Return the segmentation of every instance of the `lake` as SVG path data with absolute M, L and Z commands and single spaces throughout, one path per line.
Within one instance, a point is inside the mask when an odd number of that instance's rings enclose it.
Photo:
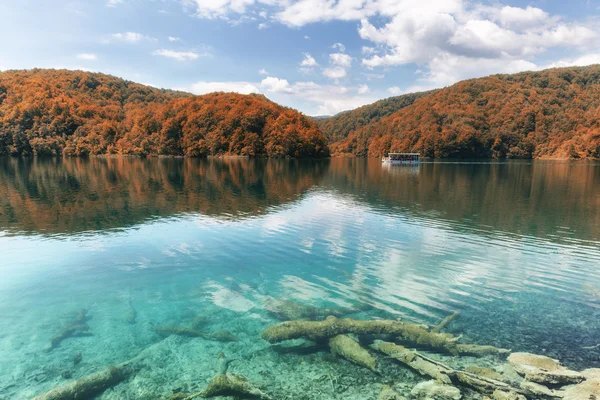
M 376 399 L 383 382 L 405 395 L 425 378 L 382 356 L 378 375 L 301 340 L 273 345 L 260 338 L 264 329 L 305 310 L 321 315 L 342 310 L 351 318 L 397 320 L 433 326 L 455 311 L 461 314 L 445 329 L 465 342 L 547 355 L 574 369 L 600 368 L 600 227 L 600 163 L 563 161 L 433 162 L 416 166 L 382 166 L 380 161 L 348 158 L 314 161 L 218 159 L 153 159 L 113 158 L 28 160 L 3 158 L 0 167 L 0 399 L 24 399 L 144 354 L 144 363 L 130 375 L 98 394 L 101 399 L 165 399 L 174 394 L 201 391 L 222 366 L 223 356 L 233 359 L 228 371 L 245 377 L 255 386 L 279 399 Z M 449 363 L 502 364 L 496 357 L 439 357 Z M 187 327 L 188 335 L 169 335 L 165 327 Z M 463 398 L 478 398 L 465 390 Z

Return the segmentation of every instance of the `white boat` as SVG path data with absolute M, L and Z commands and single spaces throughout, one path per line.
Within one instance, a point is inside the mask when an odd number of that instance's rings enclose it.
M 397 165 L 412 165 L 419 164 L 420 160 L 420 153 L 389 153 L 381 159 L 383 164 Z

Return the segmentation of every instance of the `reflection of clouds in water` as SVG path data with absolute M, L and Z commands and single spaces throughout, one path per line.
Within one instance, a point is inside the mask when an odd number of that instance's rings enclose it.
M 100 240 L 89 240 L 91 241 L 82 242 L 80 246 L 88 251 L 100 252 L 104 252 L 108 250 L 107 249 L 106 243 Z
M 235 292 L 213 281 L 209 281 L 204 287 L 206 291 L 208 299 L 216 306 L 237 312 L 247 312 L 258 306 L 253 301 L 245 297 L 241 293 Z
M 281 279 L 280 283 L 284 290 L 284 294 L 283 298 L 288 299 L 293 299 L 314 302 L 328 297 L 328 291 L 324 288 L 314 283 L 305 280 L 296 276 L 286 275 Z
M 170 250 L 166 249 L 161 251 L 162 253 L 163 254 L 169 257 L 176 257 L 177 255 L 176 253 Z
M 185 255 L 190 256 L 200 251 L 204 246 L 201 242 L 196 242 L 191 244 L 186 242 L 180 242 L 182 243 L 170 245 L 167 249 L 161 250 L 161 253 L 169 257 L 177 257 L 180 253 Z
M 349 276 L 344 274 L 345 267 L 340 267 L 337 279 L 329 277 L 327 272 L 319 273 L 314 278 L 323 284 L 317 285 L 286 276 L 281 282 L 289 296 L 299 300 L 313 301 L 327 295 L 349 301 L 362 301 L 370 294 L 369 304 L 394 313 L 405 314 L 409 311 L 422 316 L 440 317 L 433 309 L 451 311 L 457 307 L 464 307 L 469 298 L 485 301 L 500 297 L 507 298 L 509 293 L 517 291 L 533 291 L 540 285 L 559 290 L 564 279 L 572 279 L 578 275 L 575 271 L 556 271 L 548 266 L 557 265 L 560 269 L 573 268 L 573 259 L 582 259 L 576 248 L 565 249 L 554 243 L 530 243 L 531 238 L 499 232 L 481 232 L 444 221 L 407 217 L 401 214 L 376 214 L 345 198 L 336 197 L 329 193 L 319 193 L 303 201 L 301 205 L 289 212 L 287 222 L 294 231 L 298 231 L 300 250 L 305 251 L 306 244 L 310 244 L 311 254 L 315 253 L 315 244 L 321 242 L 325 244 L 326 255 L 341 259 L 356 253 L 355 264 Z M 305 207 L 310 207 L 310 220 L 299 216 Z M 306 230 L 311 231 L 315 240 L 305 240 Z M 550 284 L 551 279 L 558 280 L 557 284 Z M 371 226 L 380 227 L 374 230 Z
M 302 246 L 300 250 L 308 254 L 310 254 L 312 249 L 315 242 L 315 238 L 311 237 L 303 237 L 300 242 Z
M 329 250 L 329 254 L 335 257 L 343 257 L 346 252 L 345 248 L 346 244 L 343 233 L 343 226 L 330 225 L 324 230 L 323 235 L 323 240 L 327 242 L 327 245 Z
M 268 235 L 277 233 L 284 232 L 286 227 L 289 228 L 292 226 L 291 221 L 286 218 L 282 215 L 278 214 L 267 215 L 267 216 L 263 218 L 262 225 L 263 234 Z

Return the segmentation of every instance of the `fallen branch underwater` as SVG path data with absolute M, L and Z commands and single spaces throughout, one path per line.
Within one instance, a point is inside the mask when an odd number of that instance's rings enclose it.
M 454 312 L 454 313 L 450 315 L 445 318 L 436 326 L 431 330 L 432 332 L 437 333 L 441 332 L 441 330 L 445 328 L 455 319 L 460 315 L 458 312 Z
M 71 321 L 67 325 L 62 328 L 52 337 L 50 346 L 48 350 L 51 350 L 59 346 L 62 341 L 68 338 L 78 336 L 91 336 L 91 333 L 89 333 L 89 327 L 86 322 L 88 320 L 87 311 L 86 309 L 81 309 Z
M 395 320 L 376 320 L 370 321 L 346 319 L 339 319 L 330 315 L 323 321 L 287 321 L 268 327 L 263 331 L 262 338 L 271 343 L 275 343 L 287 340 L 303 338 L 315 341 L 319 341 L 331 338 L 338 335 L 349 334 L 358 334 L 391 335 L 396 336 L 402 341 L 421 346 L 429 347 L 436 350 L 450 353 L 456 355 L 471 355 L 506 354 L 511 350 L 497 348 L 492 346 L 483 346 L 457 343 L 459 338 L 446 333 L 431 332 L 423 325 L 414 324 Z
M 79 379 L 65 383 L 33 398 L 33 400 L 71 400 L 88 399 L 93 397 L 129 378 L 134 375 L 145 366 L 144 361 L 147 355 L 156 346 L 163 342 L 160 341 L 145 349 L 135 357 L 122 363 L 109 367 L 104 370 L 90 374 Z
M 423 375 L 433 378 L 445 384 L 459 383 L 472 388 L 481 393 L 488 394 L 492 394 L 497 391 L 504 393 L 513 393 L 516 395 L 531 394 L 525 390 L 514 387 L 502 381 L 485 377 L 464 371 L 455 370 L 418 352 L 393 343 L 376 340 L 370 347 L 389 356 Z
M 102 371 L 91 374 L 79 379 L 57 387 L 43 394 L 37 396 L 32 400 L 59 400 L 82 399 L 90 398 L 101 393 L 107 389 L 116 385 L 136 373 L 142 367 L 130 361 L 108 368 Z

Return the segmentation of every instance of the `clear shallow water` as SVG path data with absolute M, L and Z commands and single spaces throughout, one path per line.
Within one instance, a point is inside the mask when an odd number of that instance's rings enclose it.
M 0 398 L 28 398 L 60 384 L 131 358 L 152 345 L 151 364 L 131 379 L 103 393 L 100 398 L 165 398 L 175 391 L 201 389 L 216 372 L 216 355 L 221 351 L 238 360 L 231 368 L 280 398 L 375 398 L 385 379 L 422 381 L 396 366 L 387 365 L 388 377 L 365 376 L 364 370 L 321 352 L 308 355 L 278 353 L 259 337 L 264 328 L 279 321 L 264 309 L 271 299 L 292 299 L 302 304 L 327 307 L 362 305 L 357 318 L 396 318 L 433 325 L 455 310 L 462 314 L 449 328 L 466 342 L 491 345 L 552 356 L 575 369 L 600 367 L 600 348 L 586 349 L 600 342 L 600 164 L 563 162 L 459 163 L 427 163 L 417 167 L 382 167 L 378 160 L 335 159 L 315 162 L 285 161 L 140 159 L 32 160 L 1 159 L 0 172 Z M 155 326 L 184 326 L 200 314 L 204 331 L 230 330 L 239 340 L 231 343 L 173 336 L 161 341 Z M 88 309 L 91 336 L 68 338 L 48 352 L 51 338 L 82 308 Z M 81 351 L 82 361 L 73 367 L 73 356 Z M 129 319 L 133 308 L 137 314 L 134 323 Z

